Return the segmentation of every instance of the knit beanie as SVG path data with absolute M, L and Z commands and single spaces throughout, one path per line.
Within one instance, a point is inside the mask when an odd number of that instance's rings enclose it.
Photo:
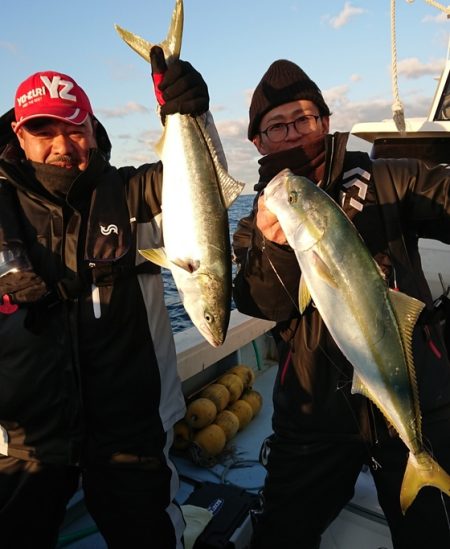
M 249 116 L 248 139 L 251 141 L 258 132 L 261 119 L 270 110 L 282 104 L 302 99 L 309 100 L 316 104 L 322 116 L 328 116 L 331 114 L 329 109 L 323 98 L 321 91 L 318 87 L 299 66 L 288 60 L 281 59 L 272 63 L 255 89 L 252 98 L 249 110 Z

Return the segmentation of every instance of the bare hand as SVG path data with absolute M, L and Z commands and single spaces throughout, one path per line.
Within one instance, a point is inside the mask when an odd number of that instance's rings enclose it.
M 266 239 L 281 245 L 287 245 L 286 237 L 279 223 L 278 219 L 265 205 L 264 195 L 261 195 L 258 200 L 258 208 L 256 222 L 259 229 Z

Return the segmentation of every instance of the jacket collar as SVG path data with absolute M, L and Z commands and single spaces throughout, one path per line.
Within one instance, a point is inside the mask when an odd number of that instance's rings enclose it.
M 51 202 L 61 204 L 63 201 L 50 193 L 38 182 L 34 176 L 34 172 L 29 162 L 18 156 L 14 146 L 8 145 L 3 151 L 0 157 L 0 175 L 3 175 L 14 186 L 26 192 L 31 192 Z M 67 194 L 66 201 L 74 207 L 75 207 L 89 196 L 97 185 L 101 175 L 107 168 L 109 164 L 105 158 L 103 152 L 98 149 L 91 149 L 88 166 L 73 182 Z
M 344 164 L 346 150 L 349 134 L 345 133 L 336 132 L 333 134 L 329 134 L 326 139 L 325 146 L 325 172 L 322 184 L 321 185 L 329 194 L 333 194 L 336 184 L 342 173 Z

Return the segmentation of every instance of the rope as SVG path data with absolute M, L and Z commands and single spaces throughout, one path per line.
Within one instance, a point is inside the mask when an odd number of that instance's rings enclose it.
M 392 84 L 394 101 L 392 107 L 393 119 L 397 129 L 400 133 L 405 133 L 406 129 L 403 105 L 400 100 L 398 85 L 398 71 L 397 60 L 396 37 L 395 4 L 395 0 L 391 0 L 391 55 L 392 59 L 391 63 L 392 71 Z M 435 0 L 425 0 L 426 3 L 438 9 L 450 17 L 450 5 L 448 8 Z M 406 0 L 407 3 L 412 4 L 415 0 Z
M 404 114 L 403 106 L 400 100 L 398 86 L 398 75 L 397 58 L 396 39 L 395 16 L 395 0 L 391 0 L 391 50 L 392 66 L 392 82 L 394 102 L 392 106 L 393 119 L 398 131 L 401 133 L 405 133 L 406 128 Z

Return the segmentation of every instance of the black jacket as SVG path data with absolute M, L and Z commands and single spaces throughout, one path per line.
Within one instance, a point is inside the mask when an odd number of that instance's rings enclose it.
M 277 325 L 273 332 L 279 345 L 280 365 L 274 391 L 273 430 L 289 437 L 300 436 L 304 438 L 367 436 L 370 431 L 367 401 L 363 396 L 350 394 L 353 370 L 334 343 L 316 309 L 312 305 L 301 316 L 296 306 L 300 273 L 292 248 L 263 240 L 253 213 L 239 222 L 233 243 L 238 269 L 234 284 L 234 299 L 238 309 L 246 314 L 276 321 Z M 392 285 L 396 284 L 400 290 L 423 301 L 432 309 L 432 299 L 422 270 L 418 248 L 418 237 L 437 239 L 450 244 L 450 173 L 447 166 L 428 167 L 424 162 L 411 159 L 387 160 L 370 160 L 367 154 L 346 151 L 347 134 L 327 136 L 324 187 L 343 208 L 358 230 L 372 254 L 385 272 Z M 413 342 L 422 413 L 450 404 L 450 367 L 438 326 L 421 319 L 415 330 Z M 260 182 L 258 189 L 264 188 L 264 182 Z
M 160 449 L 161 433 L 168 430 L 184 413 L 184 401 L 177 372 L 175 347 L 163 295 L 163 285 L 159 268 L 142 259 L 137 249 L 161 246 L 161 197 L 162 163 L 116 169 L 110 165 L 101 150 L 92 150 L 88 168 L 75 179 L 65 200 L 47 191 L 35 178 L 29 164 L 20 159 L 15 146 L 6 146 L 0 158 L 0 184 L 13 200 L 14 215 L 4 211 L 7 201 L 0 201 L 0 249 L 6 249 L 17 237 L 24 242 L 34 269 L 58 298 L 34 307 L 24 306 L 12 314 L 0 314 L 0 443 L 0 452 L 16 457 L 53 463 L 79 463 L 84 460 L 105 461 L 117 453 L 148 455 Z M 11 225 L 3 225 L 9 218 Z

